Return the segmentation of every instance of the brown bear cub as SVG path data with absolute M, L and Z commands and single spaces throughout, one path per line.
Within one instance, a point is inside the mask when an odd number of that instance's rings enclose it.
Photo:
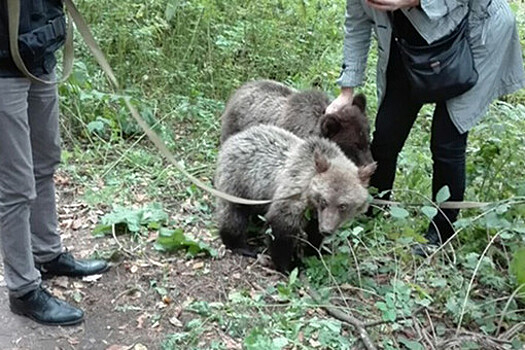
M 358 165 L 365 165 L 373 162 L 370 150 L 370 130 L 369 123 L 366 113 L 366 98 L 361 93 L 355 96 L 352 104 L 346 106 L 341 110 L 331 114 L 326 114 L 325 109 L 330 103 L 328 96 L 323 92 L 316 90 L 297 91 L 281 83 L 269 80 L 259 80 L 246 83 L 237 90 L 230 98 L 221 119 L 221 144 L 231 136 L 254 125 L 265 124 L 278 126 L 293 133 L 301 138 L 305 138 L 312 135 L 321 136 L 332 140 L 339 146 L 346 156 Z
M 375 163 L 359 167 L 346 157 L 337 145 L 329 140 L 316 136 L 312 136 L 304 140 L 281 128 L 268 125 L 257 125 L 234 135 L 227 139 L 220 149 L 215 179 L 216 188 L 230 194 L 250 199 L 274 199 L 275 201 L 266 206 L 249 206 L 237 205 L 221 199 L 217 203 L 217 217 L 220 236 L 224 244 L 235 252 L 247 255 L 255 255 L 247 243 L 247 230 L 250 219 L 263 214 L 271 230 L 269 246 L 270 254 L 277 269 L 281 271 L 289 271 L 299 263 L 298 243 L 304 243 L 305 254 L 314 253 L 314 248 L 308 253 L 308 247 L 319 248 L 324 237 L 333 233 L 348 219 L 366 211 L 368 204 L 367 184 L 376 167 Z M 306 212 L 310 213 L 311 219 L 306 219 Z M 308 243 L 302 241 L 303 234 Z

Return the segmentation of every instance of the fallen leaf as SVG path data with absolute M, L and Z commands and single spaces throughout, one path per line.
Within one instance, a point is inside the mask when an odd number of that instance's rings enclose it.
M 162 309 L 167 307 L 167 305 L 162 301 L 156 303 L 156 308 L 158 309 Z
M 310 339 L 309 342 L 310 345 L 315 348 L 319 348 L 321 345 L 322 344 L 318 341 L 313 339 Z
M 76 289 L 81 289 L 85 288 L 85 285 L 83 283 L 79 282 L 73 282 L 73 287 Z
M 54 286 L 56 286 L 60 287 L 64 289 L 68 289 L 69 287 L 68 279 L 65 277 L 56 277 L 52 282 Z
M 80 343 L 78 339 L 76 338 L 68 338 L 68 340 L 69 344 L 74 345 L 78 345 Z
M 94 275 L 86 276 L 82 278 L 82 281 L 87 282 L 95 282 L 99 280 L 102 276 L 102 274 L 96 274 Z
M 128 350 L 132 348 L 128 346 L 118 345 L 112 345 L 109 347 L 105 349 L 108 350 Z
M 71 226 L 71 227 L 73 230 L 77 230 L 82 227 L 83 221 L 83 220 L 79 218 L 79 219 L 74 220 Z
M 54 288 L 51 289 L 51 294 L 55 297 L 59 299 L 64 299 L 64 295 L 62 291 L 58 289 Z
M 150 316 L 146 313 L 145 313 L 141 315 L 137 318 L 137 328 L 141 329 L 143 326 L 145 319 L 149 317 Z
M 182 322 L 176 317 L 174 316 L 169 319 L 170 324 L 171 324 L 175 327 L 182 328 L 183 326 Z
M 226 346 L 226 349 L 231 350 L 240 350 L 242 349 L 241 344 L 232 338 L 226 335 L 222 335 L 221 337 Z
M 200 261 L 202 262 L 198 262 L 193 265 L 193 269 L 202 269 L 204 266 L 204 262 Z

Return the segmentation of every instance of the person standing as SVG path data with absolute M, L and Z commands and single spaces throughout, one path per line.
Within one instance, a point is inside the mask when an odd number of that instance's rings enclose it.
M 525 86 L 525 78 L 522 55 L 515 18 L 506 0 L 347 0 L 344 41 L 343 68 L 338 82 L 342 93 L 327 107 L 327 112 L 332 112 L 351 102 L 355 88 L 363 83 L 373 28 L 377 37 L 378 49 L 377 80 L 378 108 L 371 148 L 373 157 L 378 166 L 370 184 L 381 192 L 392 190 L 398 156 L 423 103 L 410 94 L 412 88 L 395 36 L 414 46 L 429 45 L 451 34 L 466 16 L 468 21 L 467 34 L 478 79 L 474 86 L 462 94 L 443 101 L 436 101 L 432 122 L 430 147 L 433 162 L 432 197 L 435 201 L 437 192 L 445 185 L 450 189 L 450 201 L 463 201 L 465 188 L 465 155 L 468 131 L 479 122 L 486 113 L 491 102 L 499 96 L 511 93 Z M 425 257 L 429 247 L 439 245 L 453 235 L 454 229 L 451 224 L 457 219 L 458 210 L 446 209 L 432 220 L 425 234 L 427 245 L 419 245 L 412 252 Z
M 84 317 L 83 311 L 53 296 L 41 286 L 42 277 L 64 276 L 83 276 L 105 272 L 109 265 L 103 260 L 77 260 L 69 252 L 64 251 L 58 231 L 55 197 L 54 172 L 60 161 L 59 104 L 57 84 L 34 83 L 23 75 L 17 68 L 10 55 L 9 42 L 7 0 L 0 0 L 0 242 L 11 312 L 28 317 L 40 323 L 51 325 L 70 325 L 80 323 Z M 62 0 L 21 0 L 19 36 L 20 52 L 25 64 L 33 75 L 45 80 L 54 81 L 56 60 L 54 54 L 64 43 L 66 31 Z

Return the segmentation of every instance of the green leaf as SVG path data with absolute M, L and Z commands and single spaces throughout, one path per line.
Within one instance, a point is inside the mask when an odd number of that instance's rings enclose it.
M 407 339 L 403 338 L 399 338 L 399 342 L 403 344 L 407 349 L 412 350 L 424 350 L 424 348 L 419 342 L 415 341 L 411 341 Z
M 274 338 L 272 342 L 274 346 L 280 349 L 283 348 L 289 344 L 288 339 L 287 339 L 283 337 L 277 337 L 279 338 Z
M 515 277 L 519 287 L 520 286 L 524 284 L 525 284 L 525 247 L 523 247 L 514 252 L 512 261 L 511 262 L 511 272 L 514 276 Z
M 193 257 L 201 253 L 214 257 L 217 256 L 217 251 L 206 244 L 202 242 L 198 242 L 187 238 L 182 229 L 170 230 L 161 227 L 155 246 L 155 249 L 166 252 L 173 252 L 179 250 L 186 250 L 189 255 Z
M 450 198 L 450 192 L 447 184 L 440 189 L 436 195 L 436 201 L 439 205 L 440 204 L 446 201 Z
M 98 120 L 97 120 L 90 122 L 87 126 L 88 131 L 91 133 L 102 133 L 104 130 L 105 125 L 102 121 Z
M 392 309 L 385 311 L 382 316 L 383 318 L 383 320 L 393 322 L 396 320 L 396 310 Z
M 403 208 L 394 206 L 390 208 L 390 213 L 394 218 L 403 219 L 409 216 L 409 215 L 408 211 Z
M 437 208 L 429 206 L 424 206 L 421 208 L 421 212 L 430 219 L 432 219 L 436 216 L 438 212 Z
M 288 285 L 291 286 L 295 284 L 297 280 L 298 274 L 298 270 L 296 267 L 295 270 L 294 268 L 290 274 L 289 281 Z

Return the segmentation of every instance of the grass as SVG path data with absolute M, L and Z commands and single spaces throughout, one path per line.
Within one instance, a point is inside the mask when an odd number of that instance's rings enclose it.
M 465 210 L 458 224 L 461 229 L 454 251 L 447 249 L 431 264 L 412 258 L 406 246 L 419 240 L 429 220 L 419 208 L 408 208 L 407 218 L 388 212 L 374 220 L 363 218 L 350 223 L 328 244 L 334 254 L 308 260 L 305 274 L 325 300 L 362 319 L 383 322 L 368 329 L 375 342 L 385 349 L 421 349 L 430 345 L 428 339 L 445 339 L 474 332 L 487 336 L 496 336 L 525 320 L 524 303 L 516 293 L 525 240 L 525 183 L 523 176 L 525 157 L 525 94 L 518 92 L 493 104 L 483 122 L 474 128 L 469 137 L 466 199 L 484 201 L 514 200 L 484 211 Z M 220 125 L 219 116 L 230 93 L 243 82 L 257 78 L 271 78 L 302 89 L 317 85 L 335 97 L 341 57 L 344 1 L 308 0 L 219 1 L 149 0 L 139 3 L 111 0 L 103 3 L 85 0 L 78 2 L 129 96 L 189 171 L 211 183 L 217 152 Z M 112 95 L 105 79 L 84 46 L 77 40 L 78 58 L 73 79 L 60 87 L 65 149 L 63 160 L 65 171 L 85 188 L 84 200 L 92 206 L 133 206 L 138 202 L 162 202 L 167 210 L 174 210 L 187 200 L 193 208 L 193 215 L 177 225 L 186 230 L 195 225 L 204 225 L 212 234 L 216 230 L 212 217 L 212 200 L 165 163 L 158 152 L 147 142 L 125 109 L 119 96 Z M 242 288 L 230 291 L 229 300 L 219 303 L 197 301 L 188 307 L 196 316 L 181 332 L 166 336 L 165 349 L 226 349 L 234 343 L 249 349 L 352 349 L 359 342 L 352 329 L 340 321 L 313 310 L 317 307 L 305 293 L 306 285 L 293 277 L 253 292 Z M 430 196 L 431 161 L 429 147 L 430 110 L 427 106 L 418 118 L 400 158 L 395 187 L 395 198 L 404 202 L 421 202 L 421 196 Z M 374 82 L 376 57 L 372 48 L 366 83 L 361 89 L 369 98 L 369 116 L 377 109 Z M 525 7 L 516 2 L 511 5 L 517 14 L 521 37 L 525 34 Z M 519 349 L 525 340 L 522 334 L 506 345 Z M 462 349 L 484 348 L 468 341 Z M 219 328 L 223 336 L 210 337 Z

